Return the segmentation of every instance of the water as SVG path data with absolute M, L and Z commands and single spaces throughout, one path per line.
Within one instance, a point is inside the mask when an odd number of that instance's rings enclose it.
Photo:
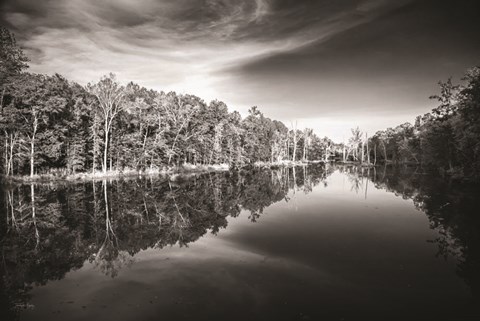
M 2 262 L 1 266 L 0 313 L 2 320 L 297 320 L 427 320 L 478 320 L 480 316 L 480 225 L 478 189 L 446 182 L 423 174 L 415 168 L 392 168 L 320 167 L 310 166 L 290 169 L 208 174 L 186 177 L 175 177 L 171 180 L 146 178 L 66 184 L 3 186 L 1 232 Z

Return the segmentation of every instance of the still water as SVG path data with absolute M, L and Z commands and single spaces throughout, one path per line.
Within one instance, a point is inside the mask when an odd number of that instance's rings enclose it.
M 473 187 L 457 185 L 423 174 L 416 168 L 393 168 L 321 167 L 310 166 L 286 169 L 207 174 L 184 177 L 127 179 L 63 184 L 2 186 L 0 232 L 2 253 L 0 295 L 0 320 L 309 320 L 480 320 L 480 192 Z

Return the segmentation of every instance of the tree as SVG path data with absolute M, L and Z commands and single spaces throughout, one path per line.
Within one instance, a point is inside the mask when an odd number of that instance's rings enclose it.
M 360 144 L 363 142 L 362 137 L 363 133 L 360 130 L 358 126 L 356 128 L 352 128 L 351 131 L 352 135 L 350 139 L 349 140 L 349 148 L 347 156 L 351 153 L 355 161 L 358 161 L 358 155 L 360 147 Z
M 460 89 L 457 96 L 458 116 L 452 123 L 455 129 L 455 133 L 456 145 L 458 153 L 458 161 L 461 165 L 463 171 L 462 176 L 470 176 L 472 180 L 480 180 L 480 147 L 479 143 L 480 139 L 480 67 L 474 67 L 467 71 L 463 79 L 465 83 Z
M 297 122 L 295 122 L 295 126 L 294 127 L 292 123 L 291 137 L 292 135 L 293 145 L 292 161 L 294 162 L 296 161 L 297 145 L 299 136 L 300 136 L 297 130 Z
M 14 104 L 10 104 L 1 110 L 0 119 L 0 125 L 3 130 L 4 138 L 4 174 L 8 176 L 9 175 L 13 175 L 14 167 L 14 161 L 15 151 L 19 142 L 20 129 L 24 121 L 19 111 Z
M 23 51 L 17 44 L 14 35 L 7 29 L 0 26 L 0 84 L 1 88 L 0 103 L 0 108 L 3 108 L 4 98 L 7 86 L 12 84 L 14 77 L 18 75 L 24 70 L 28 68 L 28 59 L 23 52 Z
M 276 130 L 276 126 L 271 119 L 267 118 L 260 112 L 256 106 L 254 106 L 249 111 L 249 115 L 242 121 L 243 137 L 244 156 L 250 164 L 259 161 L 270 161 L 272 157 L 272 144 Z
M 98 117 L 92 107 L 96 102 L 96 98 L 89 94 L 84 87 L 76 83 L 71 83 L 70 88 L 71 101 L 69 107 L 68 113 L 64 115 L 65 125 L 67 132 L 64 136 L 66 144 L 64 147 L 66 160 L 64 162 L 68 172 L 69 173 L 81 172 L 86 171 L 91 162 L 94 168 L 98 146 L 98 140 L 97 136 L 98 128 Z
M 105 174 L 107 170 L 107 165 L 109 142 L 110 140 L 109 135 L 111 134 L 113 121 L 117 116 L 125 107 L 125 98 L 126 92 L 125 88 L 118 83 L 114 74 L 110 73 L 110 74 L 102 77 L 98 83 L 94 84 L 88 84 L 87 89 L 97 100 L 98 113 L 103 121 L 104 145 L 102 169 Z
M 17 45 L 14 35 L 7 29 L 0 26 L 0 124 L 3 129 L 2 134 L 4 135 L 3 139 L 4 143 L 4 173 L 7 175 L 13 174 L 14 152 L 18 143 L 19 135 L 18 127 L 21 123 L 14 106 L 10 105 L 5 108 L 5 97 L 7 93 L 7 88 L 11 87 L 15 84 L 16 80 L 22 71 L 28 68 L 28 59 L 21 48 Z
M 17 111 L 24 120 L 20 130 L 28 141 L 29 149 L 30 177 L 33 177 L 35 170 L 35 160 L 36 152 L 35 148 L 37 139 L 37 135 L 39 132 L 46 136 L 51 141 L 55 141 L 56 135 L 51 131 L 49 135 L 45 133 L 54 123 L 58 124 L 59 120 L 54 116 L 62 112 L 68 103 L 61 90 L 63 90 L 58 85 L 58 81 L 64 81 L 57 75 L 51 77 L 35 74 L 22 74 L 22 80 L 15 88 L 12 94 L 15 98 L 14 104 Z
M 421 120 L 421 124 L 420 142 L 422 150 L 422 159 L 424 163 L 443 171 L 452 171 L 456 164 L 456 155 L 455 128 L 454 123 L 456 119 L 457 109 L 457 92 L 458 86 L 453 86 L 450 79 L 445 83 L 439 81 L 440 89 L 440 94 L 429 97 L 438 101 L 440 105 L 432 110 L 432 112 L 424 115 Z
M 167 163 L 169 166 L 174 155 L 178 156 L 179 161 L 181 156 L 181 150 L 177 148 L 179 143 L 186 147 L 187 141 L 191 139 L 195 135 L 195 131 L 192 131 L 193 127 L 189 126 L 191 121 L 203 102 L 198 97 L 191 95 L 185 95 L 177 96 L 175 95 L 163 105 L 170 131 L 170 141 L 169 148 L 167 151 L 168 161 Z
M 313 130 L 308 128 L 305 128 L 302 135 L 303 139 L 303 154 L 302 158 L 304 162 L 308 160 L 308 150 L 309 150 L 313 134 Z

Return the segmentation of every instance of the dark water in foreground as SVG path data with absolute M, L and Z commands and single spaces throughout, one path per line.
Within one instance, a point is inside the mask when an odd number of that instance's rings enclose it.
M 0 245 L 2 252 L 0 294 L 0 320 L 376 320 L 480 320 L 480 193 L 472 187 L 454 185 L 417 173 L 411 168 L 379 168 L 370 170 L 351 167 L 298 167 L 287 170 L 208 174 L 170 181 L 163 179 L 135 179 L 104 182 L 40 186 L 4 186 L 1 195 Z

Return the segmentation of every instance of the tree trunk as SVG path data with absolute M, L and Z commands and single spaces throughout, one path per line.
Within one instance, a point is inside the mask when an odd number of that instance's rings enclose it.
M 362 139 L 361 148 L 361 164 L 365 163 L 364 162 L 364 142 Z
M 369 148 L 368 139 L 368 135 L 369 134 L 365 133 L 366 139 L 366 146 L 367 158 L 367 162 L 370 166 L 370 155 Z
M 92 167 L 92 171 L 93 175 L 95 173 L 96 165 L 96 150 L 97 146 L 96 123 L 96 118 L 95 116 L 92 130 L 93 132 L 93 152 Z
M 297 142 L 296 131 L 294 131 L 293 142 L 293 152 L 292 159 L 294 163 L 296 160 L 296 156 Z
M 109 170 L 112 171 L 113 157 L 114 150 L 112 146 L 113 146 L 113 137 L 112 133 L 110 133 L 109 138 L 109 142 L 110 150 L 112 150 L 113 151 L 109 153 Z
M 10 175 L 9 174 L 9 170 L 8 153 L 8 138 L 6 130 L 5 133 L 5 166 L 4 171 L 6 176 Z
M 32 138 L 31 142 L 31 146 L 30 163 L 30 177 L 33 177 L 34 175 L 34 139 Z
M 32 184 L 34 183 L 30 184 L 31 190 L 31 202 L 32 214 L 32 218 L 35 219 L 36 217 L 35 203 L 35 199 L 34 184 Z
M 173 155 L 172 154 L 174 151 L 175 146 L 178 139 L 180 133 L 183 128 L 190 119 L 190 115 L 188 115 L 186 119 L 185 119 L 180 127 L 177 132 L 173 142 L 170 154 L 169 153 L 168 165 L 170 165 L 171 161 Z
M 303 154 L 303 160 L 305 163 L 306 159 L 306 138 L 304 138 Z
M 384 158 L 386 164 L 388 161 L 386 147 L 384 142 L 382 141 L 383 148 L 384 152 Z
M 35 115 L 33 127 L 33 131 L 31 139 L 31 145 L 30 164 L 30 177 L 33 177 L 34 175 L 34 164 L 35 146 L 35 137 L 38 125 L 38 119 L 36 115 Z
M 271 145 L 271 163 L 275 162 L 274 161 L 274 151 L 275 141 L 272 147 Z
M 13 158 L 13 152 L 17 134 L 15 134 L 15 136 L 12 134 L 10 134 L 10 152 L 8 166 L 8 173 L 12 175 L 14 175 Z
M 103 162 L 102 167 L 103 173 L 106 173 L 107 169 L 107 161 L 108 147 L 109 135 L 108 122 L 106 119 L 104 127 L 105 126 L 104 132 L 105 131 L 104 149 Z
M 5 86 L 2 91 L 2 94 L 0 100 L 0 109 L 3 109 L 3 103 L 5 91 Z
M 142 147 L 143 153 L 143 157 L 142 157 L 143 159 L 142 160 L 144 164 L 144 167 L 146 167 L 146 150 L 145 150 L 147 138 L 148 136 L 148 129 L 149 129 L 147 125 L 145 133 Z
M 288 136 L 290 135 L 287 135 L 286 148 L 286 159 L 289 160 L 290 158 L 289 152 L 290 146 L 290 141 Z
M 297 123 L 296 121 L 295 125 L 294 127 L 292 122 L 292 126 L 293 142 L 293 150 L 292 161 L 295 162 L 296 160 L 297 142 Z

